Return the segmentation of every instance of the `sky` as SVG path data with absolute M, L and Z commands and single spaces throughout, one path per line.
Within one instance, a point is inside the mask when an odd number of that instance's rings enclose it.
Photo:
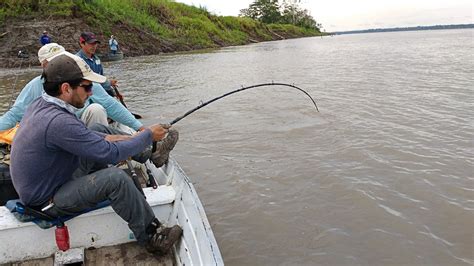
M 314 19 L 323 26 L 323 29 L 329 32 L 351 30 L 382 28 L 437 25 L 452 24 L 465 24 L 474 23 L 474 9 L 473 11 L 474 0 L 301 0 L 300 6 L 309 10 Z M 237 16 L 240 10 L 249 6 L 255 0 L 176 0 L 176 2 L 181 2 L 190 5 L 206 7 L 208 11 L 215 14 L 225 16 Z

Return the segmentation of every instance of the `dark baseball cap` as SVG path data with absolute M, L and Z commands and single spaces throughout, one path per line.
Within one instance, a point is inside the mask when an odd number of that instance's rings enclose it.
M 98 74 L 92 71 L 88 64 L 81 58 L 68 52 L 63 52 L 51 58 L 48 63 L 44 70 L 44 74 L 47 82 L 64 82 L 73 80 L 82 79 L 88 80 L 94 82 L 102 83 L 106 81 L 106 77 Z
M 80 43 L 86 42 L 90 44 L 95 43 L 99 43 L 101 42 L 97 40 L 95 34 L 91 32 L 82 32 L 80 36 Z

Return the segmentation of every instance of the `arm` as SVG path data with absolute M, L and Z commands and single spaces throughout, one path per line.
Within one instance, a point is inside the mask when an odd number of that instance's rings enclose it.
M 113 85 L 114 87 L 117 83 L 117 81 L 113 79 L 111 79 L 107 77 L 107 80 L 103 83 L 101 83 L 101 85 L 109 95 L 114 96 L 115 96 L 115 93 L 112 87 Z M 93 56 L 95 64 L 94 62 L 93 65 L 95 65 L 90 67 L 94 70 L 93 71 L 101 75 L 104 75 L 103 67 L 101 63 L 99 58 L 95 55 Z M 98 64 L 95 62 L 99 62 Z
M 107 116 L 116 121 L 120 123 L 128 126 L 135 130 L 139 129 L 144 125 L 140 122 L 119 102 L 115 99 L 108 95 L 102 87 L 98 84 L 94 83 L 92 90 L 93 93 L 91 97 L 90 97 L 93 102 L 102 105 L 105 109 L 107 113 Z
M 107 141 L 104 136 L 86 128 L 84 124 L 75 117 L 65 113 L 58 116 L 51 121 L 46 133 L 47 143 L 48 147 L 54 149 L 60 149 L 65 150 L 75 155 L 103 163 L 116 163 L 141 152 L 152 143 L 152 131 L 148 129 L 133 136 L 128 139 L 120 141 L 112 142 Z
M 43 92 L 43 83 L 40 77 L 40 75 L 32 80 L 24 87 L 11 108 L 5 114 L 0 117 L 0 130 L 5 130 L 14 127 L 23 117 L 24 113 L 27 108 L 33 101 L 41 96 Z
M 101 85 L 110 95 L 115 96 L 115 93 L 112 87 L 110 86 L 115 86 L 117 82 L 117 81 L 108 77 L 107 76 L 107 80 L 103 83 L 101 83 Z M 100 60 L 95 54 L 94 57 L 96 61 L 99 60 L 99 64 L 96 64 L 94 70 L 95 68 L 94 72 L 98 73 L 98 74 L 106 76 L 104 74 L 102 63 L 101 65 Z
M 111 80 L 107 78 L 107 80 L 103 83 L 100 84 L 107 93 L 112 96 L 115 96 L 115 93 L 112 87 L 113 84 L 112 84 Z

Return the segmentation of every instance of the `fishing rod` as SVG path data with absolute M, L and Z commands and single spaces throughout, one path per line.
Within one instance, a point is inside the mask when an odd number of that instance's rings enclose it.
M 119 92 L 118 87 L 115 85 L 111 85 L 117 97 L 124 107 L 128 109 L 127 105 L 125 104 L 123 95 Z M 139 114 L 138 114 L 131 112 L 133 116 L 137 119 L 142 119 L 143 117 Z
M 132 179 L 134 184 L 141 194 L 146 198 L 146 197 L 139 181 L 138 176 L 132 164 L 130 159 L 128 159 L 125 161 L 130 172 L 131 176 Z
M 21 59 L 20 62 L 18 70 L 12 87 L 11 94 L 11 98 L 10 98 L 8 110 L 10 109 L 14 101 L 14 97 L 17 83 L 19 74 L 20 69 L 21 70 L 23 62 L 23 59 L 28 59 L 29 57 L 30 56 L 26 53 L 20 50 L 17 55 L 17 57 Z
M 314 105 L 317 111 L 319 112 L 319 110 L 314 99 L 311 96 L 311 95 L 304 90 L 294 85 L 283 83 L 277 83 L 271 82 L 273 83 L 266 83 L 254 85 L 237 89 L 215 98 L 203 103 L 202 103 L 198 106 L 190 110 L 183 115 L 178 117 L 168 124 L 172 125 L 178 122 L 187 116 L 202 108 L 207 105 L 220 99 L 235 93 L 254 88 L 266 86 L 284 86 L 293 88 L 298 90 L 302 92 L 310 98 Z

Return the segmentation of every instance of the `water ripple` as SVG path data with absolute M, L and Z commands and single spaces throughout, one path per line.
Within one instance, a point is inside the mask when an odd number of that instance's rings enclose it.
M 474 177 L 474 55 L 473 30 L 451 30 L 348 35 L 325 38 L 308 38 L 256 44 L 204 52 L 129 58 L 123 61 L 106 64 L 106 74 L 117 77 L 130 110 L 144 115 L 143 124 L 170 121 L 204 101 L 244 86 L 271 81 L 293 83 L 309 92 L 316 100 L 321 113 L 316 113 L 308 99 L 299 93 L 280 87 L 262 88 L 239 93 L 209 105 L 174 126 L 180 131 L 180 140 L 173 153 L 195 183 L 227 265 L 473 265 Z M 0 70 L 0 108 L 6 109 L 16 70 Z M 19 78 L 18 87 L 22 86 L 39 72 L 25 71 Z

